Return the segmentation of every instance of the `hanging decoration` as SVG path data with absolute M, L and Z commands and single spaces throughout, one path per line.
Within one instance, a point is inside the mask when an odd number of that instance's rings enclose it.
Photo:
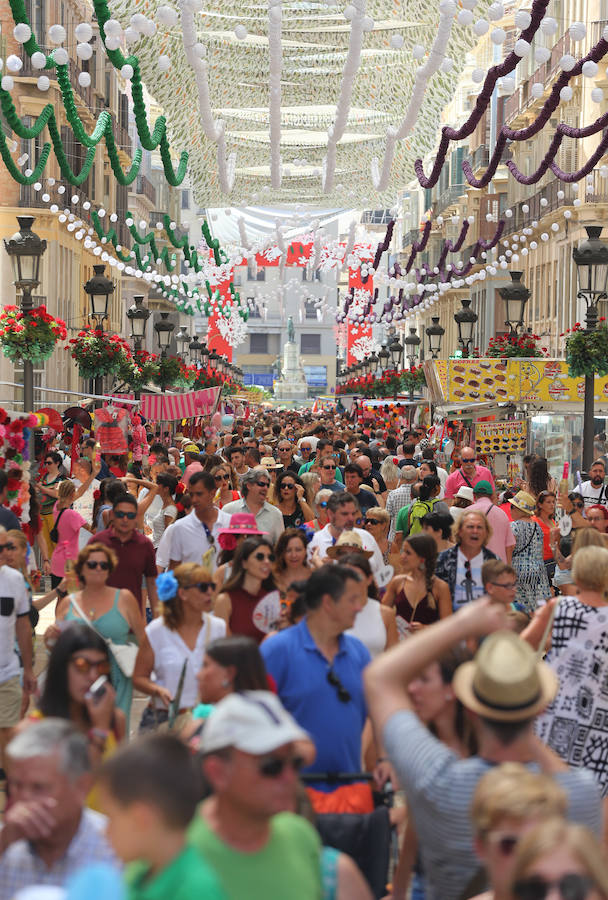
M 13 362 L 20 359 L 36 364 L 41 364 L 51 356 L 58 341 L 67 339 L 67 331 L 65 322 L 48 314 L 44 305 L 25 312 L 15 305 L 6 305 L 0 312 L 0 345 L 4 354 Z
M 101 376 L 112 374 L 119 374 L 125 363 L 125 358 L 129 359 L 132 353 L 129 344 L 118 335 L 104 332 L 89 328 L 81 329 L 76 338 L 70 339 L 66 348 L 78 366 L 80 378 L 91 379 Z

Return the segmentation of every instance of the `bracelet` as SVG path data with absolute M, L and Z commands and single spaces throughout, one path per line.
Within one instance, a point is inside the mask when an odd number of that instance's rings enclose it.
M 102 752 L 105 750 L 108 737 L 109 737 L 109 731 L 93 727 L 88 731 L 87 736 L 89 743 L 93 744 Z
M 62 590 L 58 587 L 54 589 L 58 597 L 61 599 L 65 598 L 67 596 L 68 592 L 67 590 Z

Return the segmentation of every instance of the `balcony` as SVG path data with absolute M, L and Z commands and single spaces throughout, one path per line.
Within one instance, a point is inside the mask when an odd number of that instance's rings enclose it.
M 361 224 L 378 225 L 388 224 L 392 217 L 389 209 L 380 209 L 378 210 L 367 210 L 362 213 L 361 220 Z
M 545 87 L 559 69 L 559 62 L 563 55 L 570 53 L 571 43 L 569 32 L 566 32 L 551 49 L 551 58 L 536 69 L 530 78 L 520 84 L 515 92 L 506 100 L 504 120 L 506 124 L 511 124 L 512 120 L 522 113 L 535 102 L 540 102 L 531 95 L 531 88 L 534 83 L 541 83 Z M 599 22 L 592 25 L 603 25 Z
M 468 156 L 468 160 L 474 173 L 482 169 L 488 168 L 490 154 L 488 145 L 483 144 L 474 149 Z
M 554 179 L 530 197 L 511 206 L 514 215 L 506 221 L 503 236 L 516 232 L 529 225 L 534 220 L 538 221 L 562 206 L 568 206 L 572 205 L 575 195 L 570 185 Z M 603 191 L 602 198 L 608 199 L 608 186 L 598 173 L 594 172 L 595 185 L 599 193 Z M 560 199 L 557 194 L 561 189 L 564 193 L 564 198 Z M 548 200 L 547 205 L 540 205 L 541 198 Z M 524 204 L 529 207 L 528 212 L 523 211 Z M 591 194 L 588 198 L 595 196 Z
M 450 207 L 455 205 L 460 197 L 464 195 L 467 189 L 467 185 L 461 183 L 449 186 L 432 204 L 432 214 L 434 218 Z
M 156 204 L 156 189 L 147 177 L 143 175 L 138 175 L 136 181 L 136 193 L 142 195 L 147 199 L 148 199 L 153 206 Z
M 402 249 L 404 250 L 412 246 L 415 241 L 419 241 L 422 235 L 421 230 L 417 228 L 413 228 L 404 234 L 402 240 Z

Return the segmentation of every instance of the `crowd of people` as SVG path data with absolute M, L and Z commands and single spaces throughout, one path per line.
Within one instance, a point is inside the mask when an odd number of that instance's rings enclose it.
M 5 505 L 7 476 L 0 470 L 0 751 L 7 785 L 0 842 L 0 900 L 15 900 L 35 886 L 56 886 L 70 898 L 159 898 L 398 900 L 545 900 L 608 900 L 608 864 L 602 811 L 608 791 L 608 657 L 608 494 L 605 457 L 599 457 L 573 490 L 555 480 L 542 456 L 525 456 L 519 479 L 500 484 L 491 463 L 466 444 L 447 457 L 428 431 L 398 422 L 374 430 L 337 412 L 330 419 L 291 409 L 238 419 L 197 441 L 178 433 L 148 434 L 150 452 L 143 462 L 104 456 L 90 434 L 76 448 L 59 435 L 47 442 L 33 471 L 28 528 Z M 34 649 L 39 611 L 53 603 L 53 620 L 37 642 L 43 670 L 35 676 Z M 134 694 L 145 699 L 135 715 Z

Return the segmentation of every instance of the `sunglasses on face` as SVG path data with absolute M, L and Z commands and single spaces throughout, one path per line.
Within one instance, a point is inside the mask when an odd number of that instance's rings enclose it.
M 310 447 L 302 447 L 300 448 L 301 452 L 310 452 L 312 448 Z
M 322 468 L 326 470 L 334 470 L 335 472 L 336 467 L 335 465 L 323 465 Z
M 294 483 L 282 483 L 281 488 L 281 489 L 292 490 L 296 487 Z
M 120 519 L 126 518 L 129 520 L 135 520 L 137 516 L 137 513 L 133 511 L 121 511 L 115 510 L 113 514 L 115 518 Z
M 107 560 L 103 561 L 87 560 L 85 564 L 88 569 L 93 570 L 99 568 L 104 571 L 109 571 L 110 567 L 110 564 Z
M 269 488 L 270 486 L 270 482 L 268 481 L 256 481 L 255 484 L 261 487 L 264 487 Z
M 261 561 L 275 562 L 275 554 L 271 553 L 267 555 L 262 552 L 258 552 L 253 555 L 254 559 Z
M 7 543 L 1 544 L 0 545 L 0 552 L 7 551 L 11 551 L 15 550 L 15 544 L 8 542 Z
M 302 757 L 297 756 L 285 758 L 270 756 L 260 762 L 258 766 L 258 773 L 264 777 L 271 778 L 278 778 L 288 765 L 294 772 L 299 772 L 304 765 L 304 761 Z
M 352 699 L 350 693 L 344 686 L 334 671 L 330 668 L 327 673 L 327 680 L 329 684 L 337 689 L 338 698 L 341 702 L 346 703 Z
M 328 502 L 326 501 L 321 501 L 318 505 L 319 507 L 324 509 L 327 508 L 328 504 Z
M 202 592 L 205 592 L 211 589 L 213 589 L 214 585 L 212 582 L 203 582 L 196 583 L 188 586 L 189 588 L 193 588 L 198 590 Z
M 364 518 L 364 523 L 366 526 L 371 525 L 377 525 L 381 524 L 379 520 L 368 518 Z
M 527 878 L 518 880 L 513 886 L 512 891 L 516 900 L 546 900 L 552 890 L 558 890 L 561 900 L 586 900 L 594 886 L 592 879 L 586 876 L 577 873 L 565 874 L 559 879 L 553 882 L 549 882 L 538 876 L 531 876 Z
M 83 656 L 78 655 L 71 658 L 71 662 L 79 674 L 88 675 L 94 668 L 99 675 L 110 675 L 110 664 L 108 660 L 92 661 Z
M 222 481 L 229 481 L 230 479 L 230 475 L 228 474 L 219 474 L 213 477 L 216 483 L 218 483 Z

